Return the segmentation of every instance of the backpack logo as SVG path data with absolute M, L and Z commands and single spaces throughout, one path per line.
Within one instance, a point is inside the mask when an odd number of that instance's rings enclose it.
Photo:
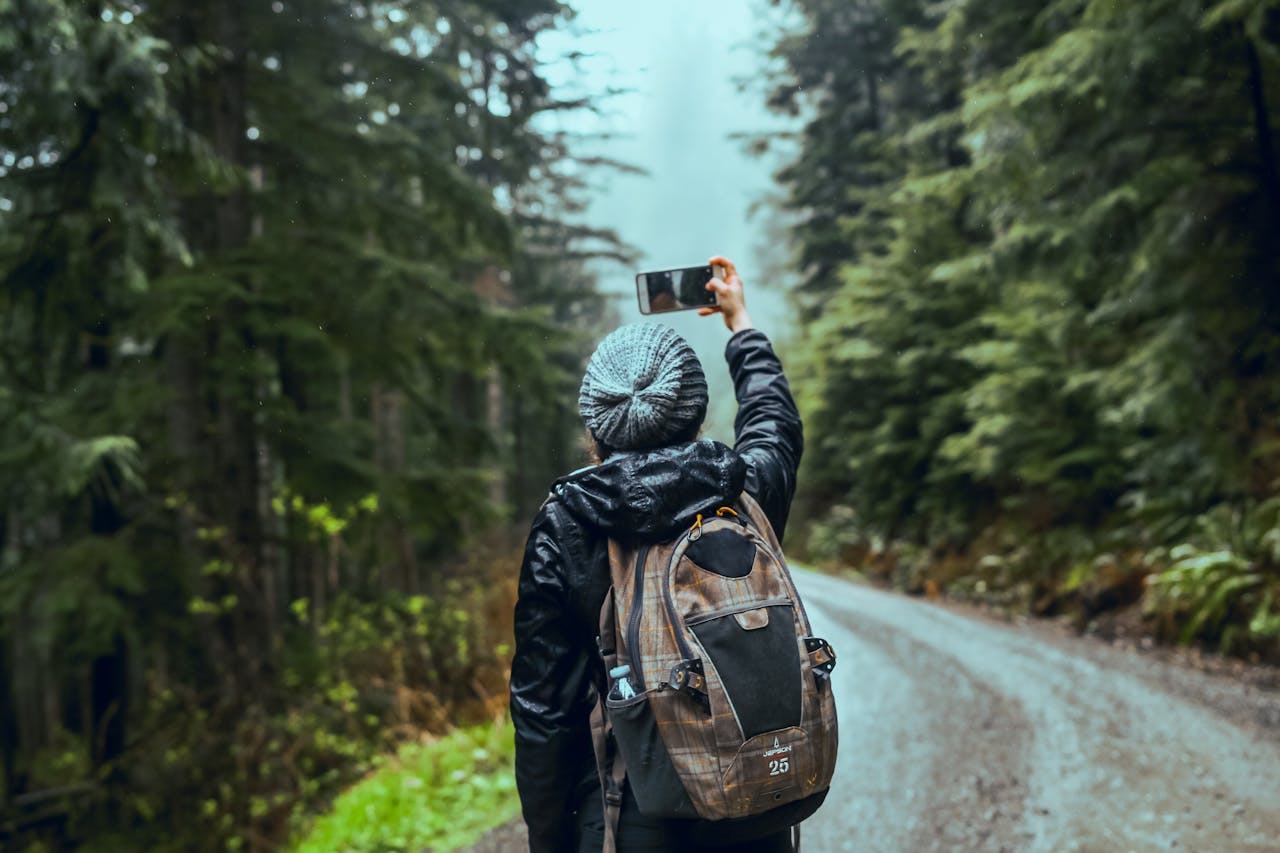
M 777 776 L 790 772 L 790 758 L 789 754 L 792 750 L 792 744 L 781 745 L 779 738 L 775 737 L 773 747 L 763 752 L 763 759 L 769 759 L 769 776 Z M 770 759 L 771 755 L 780 757 Z
M 765 751 L 762 757 L 767 758 L 778 754 L 789 753 L 792 751 L 792 744 L 780 745 L 780 741 L 778 737 L 775 737 L 773 747 Z

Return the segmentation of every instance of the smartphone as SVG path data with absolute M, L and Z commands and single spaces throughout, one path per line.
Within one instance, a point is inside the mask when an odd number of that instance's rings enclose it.
M 724 278 L 725 270 L 719 265 L 703 265 L 699 266 L 638 273 L 636 277 L 637 296 L 641 313 L 647 315 L 716 305 L 715 293 L 706 289 L 707 283 L 714 277 Z

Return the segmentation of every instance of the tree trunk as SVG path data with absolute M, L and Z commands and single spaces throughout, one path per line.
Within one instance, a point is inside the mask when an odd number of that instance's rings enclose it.
M 1280 223 L 1280 166 L 1277 162 L 1277 154 L 1271 124 L 1260 59 L 1253 41 L 1246 36 L 1245 41 L 1249 93 L 1254 116 L 1255 133 L 1260 165 L 1262 189 L 1267 199 L 1273 228 Z
M 489 504 L 494 507 L 504 507 L 509 499 L 506 469 L 507 446 L 506 435 L 504 428 L 504 396 L 502 379 L 497 366 L 490 368 L 487 379 L 486 398 L 486 423 L 491 439 L 497 448 L 496 457 L 491 467 L 491 478 L 489 484 Z
M 201 516 L 227 531 L 218 541 L 220 556 L 235 565 L 233 578 L 207 580 L 204 596 L 217 600 L 235 594 L 238 605 L 218 619 L 218 632 L 233 655 L 235 690 L 251 690 L 273 644 L 264 591 L 266 525 L 263 517 L 259 435 L 256 420 L 259 351 L 248 323 L 250 307 L 244 296 L 235 295 L 219 303 L 204 327 L 204 352 L 174 354 L 176 368 L 189 358 L 205 367 L 203 381 L 191 394 L 199 396 L 201 417 L 194 434 L 196 456 L 210 461 L 211 478 L 204 489 L 195 481 L 191 495 Z M 244 0 L 228 0 L 217 4 L 185 4 L 175 20 L 181 44 L 192 46 L 209 37 L 223 48 L 219 58 L 185 93 L 183 108 L 192 126 L 206 138 L 213 152 L 226 163 L 241 170 L 247 167 L 246 69 L 249 43 Z M 215 262 L 249 243 L 253 226 L 248 188 L 239 182 L 229 190 L 213 191 L 184 200 L 184 221 L 193 248 L 202 262 Z M 247 292 L 250 282 L 240 282 Z
M 405 471 L 404 396 L 401 390 L 383 390 L 380 385 L 375 385 L 371 392 L 371 416 L 373 421 L 375 440 L 375 462 L 381 471 L 398 479 L 403 478 Z M 395 566 L 395 572 L 384 577 L 384 582 L 408 594 L 415 594 L 418 586 L 416 556 L 411 534 L 405 519 L 390 519 L 384 526 L 386 541 L 392 544 L 392 552 L 385 557 L 388 567 Z
M 7 630 L 0 633 L 0 769 L 3 773 L 0 783 L 0 809 L 8 809 L 13 797 L 19 793 L 18 774 L 18 736 L 17 717 L 12 688 L 11 650 Z

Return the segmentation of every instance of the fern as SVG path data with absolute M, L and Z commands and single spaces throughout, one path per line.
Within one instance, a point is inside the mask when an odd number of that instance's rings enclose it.
M 138 444 L 134 439 L 126 436 L 100 436 L 89 439 L 74 441 L 66 448 L 62 483 L 66 495 L 75 496 L 87 489 L 92 489 L 113 503 L 118 503 L 126 490 L 141 492 L 146 488 L 142 474 L 142 458 Z
M 1200 518 L 1198 542 L 1179 545 L 1169 552 L 1171 563 L 1152 577 L 1150 584 L 1153 599 L 1151 606 L 1157 612 L 1176 615 L 1184 622 L 1177 638 L 1184 644 L 1200 640 L 1216 643 L 1224 653 L 1247 647 L 1265 647 L 1280 637 L 1280 617 L 1274 606 L 1280 591 L 1280 572 L 1276 572 L 1275 547 L 1280 538 L 1280 501 L 1271 499 L 1252 506 L 1220 505 Z

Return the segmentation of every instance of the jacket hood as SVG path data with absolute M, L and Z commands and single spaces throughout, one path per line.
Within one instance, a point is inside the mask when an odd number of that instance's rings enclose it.
M 615 453 L 602 464 L 577 471 L 556 481 L 552 490 L 574 517 L 618 540 L 643 543 L 667 540 L 694 522 L 697 514 L 734 502 L 743 490 L 747 468 L 745 460 L 726 445 L 709 439 L 651 450 Z

